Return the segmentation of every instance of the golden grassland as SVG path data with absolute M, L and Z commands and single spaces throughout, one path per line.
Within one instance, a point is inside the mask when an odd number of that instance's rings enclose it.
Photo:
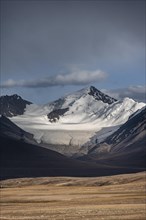
M 1 220 L 41 220 L 78 220 L 82 219 L 87 220 L 117 220 L 121 219 L 142 220 L 146 219 L 146 175 L 145 171 L 140 173 L 119 175 L 115 176 L 91 178 L 56 177 L 40 178 L 28 178 L 11 180 L 1 181 L 0 204 L 1 205 L 0 216 Z

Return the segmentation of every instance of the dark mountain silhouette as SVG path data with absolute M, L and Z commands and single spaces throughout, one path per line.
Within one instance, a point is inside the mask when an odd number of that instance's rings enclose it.
M 33 135 L 27 132 L 20 128 L 10 120 L 6 117 L 2 115 L 0 118 L 0 132 L 2 136 L 2 134 L 4 135 L 8 135 L 8 136 L 13 138 L 16 139 L 21 140 L 19 139 L 31 140 L 31 141 L 33 140 L 35 142 L 33 139 Z
M 14 139 L 4 136 L 6 137 L 0 135 L 0 143 L 1 141 L 0 149 L 0 166 L 1 164 L 0 175 L 1 179 L 19 178 L 26 177 L 34 177 L 57 176 L 78 176 L 82 177 L 84 176 L 88 177 L 95 176 L 102 176 L 118 174 L 122 173 L 126 173 L 137 172 L 143 170 L 143 169 L 124 167 L 113 166 L 105 165 L 101 163 L 92 163 L 71 159 L 64 156 L 56 152 L 34 145 L 30 144 Z
M 3 115 L 8 117 L 12 117 L 17 115 L 21 115 L 23 114 L 26 107 L 26 105 L 28 105 L 32 104 L 32 103 L 23 99 L 19 96 L 16 94 L 9 96 L 8 95 L 4 96 L 1 96 L 0 99 L 0 115 Z

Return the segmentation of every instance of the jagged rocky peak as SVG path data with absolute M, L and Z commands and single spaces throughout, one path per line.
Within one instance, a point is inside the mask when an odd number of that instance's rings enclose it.
M 96 99 L 94 100 L 99 100 L 104 102 L 105 103 L 111 104 L 117 101 L 116 99 L 109 96 L 103 93 L 99 90 L 94 87 L 95 86 L 90 86 L 88 94 L 94 97 Z
M 19 95 L 15 94 L 11 95 L 7 95 L 3 96 L 0 97 L 0 114 L 5 116 L 8 117 L 12 117 L 14 116 L 21 115 L 23 114 L 26 107 L 26 105 L 28 105 L 32 104 L 32 103 L 26 100 L 22 99 Z
M 16 100 L 21 99 L 22 100 L 21 96 L 17 95 L 18 94 L 15 94 L 11 95 L 4 95 L 0 97 L 0 100 Z
M 8 96 L 8 97 L 16 99 L 22 99 L 19 95 L 15 94 L 12 94 L 14 95 Z

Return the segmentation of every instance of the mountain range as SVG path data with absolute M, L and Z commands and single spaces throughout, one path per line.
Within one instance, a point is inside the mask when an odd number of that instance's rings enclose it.
M 22 105 L 21 113 L 24 111 L 24 113 L 11 117 L 11 120 L 21 128 L 28 132 L 33 134 L 35 139 L 38 143 L 42 143 L 46 145 L 49 149 L 55 150 L 65 155 L 70 156 L 76 155 L 80 156 L 88 153 L 88 147 L 90 140 L 93 146 L 93 138 L 98 131 L 100 133 L 100 137 L 104 137 L 108 136 L 114 132 L 124 123 L 128 120 L 129 116 L 138 110 L 145 106 L 145 103 L 140 103 L 136 102 L 132 99 L 126 98 L 122 100 L 117 100 L 101 92 L 94 87 L 90 86 L 81 90 L 65 96 L 53 102 L 47 104 L 41 105 L 31 104 L 27 104 L 25 110 Z M 24 99 L 24 105 L 26 102 Z M 8 111 L 6 109 L 4 113 Z M 4 98 L 7 100 L 7 97 Z
M 29 155 L 30 160 L 28 164 L 32 169 L 32 159 L 36 167 L 40 166 L 38 176 L 42 175 L 40 169 L 44 170 L 44 175 L 69 175 L 69 169 L 67 173 L 64 169 L 63 160 L 67 161 L 67 166 L 71 168 L 72 164 L 76 164 L 72 170 L 71 175 L 91 176 L 102 175 L 107 175 L 112 173 L 132 172 L 138 169 L 145 169 L 146 166 L 145 161 L 146 152 L 145 148 L 146 132 L 146 110 L 145 103 L 140 103 L 128 98 L 121 100 L 117 100 L 105 94 L 91 86 L 61 98 L 53 102 L 42 105 L 37 105 L 22 99 L 19 95 L 5 96 L 0 97 L 1 109 L 1 119 L 0 117 L 1 131 L 2 150 L 3 166 L 3 177 L 10 176 L 10 171 L 11 163 L 7 162 L 10 159 L 12 166 L 17 174 L 16 176 L 21 176 L 21 170 L 17 173 L 15 168 L 15 162 L 16 158 L 14 154 L 19 158 L 19 162 L 23 161 L 21 165 L 25 171 L 27 164 L 25 160 L 28 154 L 37 151 L 37 156 L 33 155 Z M 7 152 L 12 151 L 11 143 L 14 143 L 15 154 L 10 153 L 7 160 Z M 55 169 L 54 174 L 49 170 L 46 166 Z M 36 171 L 32 170 L 31 175 L 37 176 Z M 50 155 L 55 155 L 55 159 L 50 159 Z M 40 162 L 37 162 L 39 157 L 38 151 L 40 154 Z M 59 161 L 57 168 L 55 164 Z M 9 169 L 5 169 L 5 164 Z M 58 167 L 62 167 L 60 172 Z M 44 154 L 49 155 L 44 157 Z M 19 105 L 19 111 L 17 110 Z M 46 165 L 40 165 L 41 163 Z

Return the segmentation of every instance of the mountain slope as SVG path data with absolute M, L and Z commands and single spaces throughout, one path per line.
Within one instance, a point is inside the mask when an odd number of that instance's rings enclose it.
M 146 108 L 144 107 L 136 114 L 135 114 L 129 118 L 129 120 L 125 123 L 116 131 L 113 134 L 106 138 L 104 142 L 103 141 L 104 145 L 105 143 L 110 146 L 110 152 L 117 152 L 124 151 L 130 148 L 128 147 L 134 143 L 135 145 L 136 143 L 141 141 L 142 145 L 143 148 L 144 144 L 144 141 L 146 141 Z M 134 150 L 134 147 L 131 149 Z M 100 143 L 102 146 L 102 142 Z M 140 145 L 139 148 L 140 150 Z M 100 148 L 102 148 L 101 146 Z M 98 150 L 98 147 L 97 148 Z
M 146 143 L 146 109 L 145 107 L 140 110 L 131 116 L 127 122 L 123 124 L 120 128 L 111 135 L 107 137 L 104 141 L 98 144 L 98 143 L 90 150 L 88 155 L 87 155 L 81 158 L 85 160 L 95 161 L 100 159 L 100 160 L 108 162 L 110 165 L 110 163 L 118 165 L 129 165 L 133 166 L 146 167 L 146 147 L 145 149 Z
M 12 117 L 17 115 L 21 115 L 23 114 L 26 107 L 26 105 L 28 105 L 32 104 L 31 102 L 24 100 L 19 96 L 16 94 L 9 96 L 8 95 L 4 96 L 1 96 L 0 99 L 0 115 L 3 115 L 8 117 Z
M 146 140 L 146 108 L 143 108 L 139 113 L 135 114 L 131 117 L 130 117 L 128 121 L 119 128 L 116 132 L 106 139 L 106 142 L 111 145 L 112 143 L 113 147 L 111 149 L 112 152 L 124 151 L 129 148 L 129 145 L 136 144 L 137 142 L 140 143 L 141 141 L 141 145 L 139 143 L 139 150 L 141 146 L 142 148 L 143 147 Z M 132 147 L 132 150 L 134 150 L 134 147 Z
M 1 117 L 0 115 L 0 132 L 1 136 L 6 136 L 10 137 L 14 139 L 21 140 L 29 142 L 31 142 L 35 143 L 34 138 L 33 140 L 33 135 L 27 132 L 20 128 L 9 119 L 6 117 L 2 115 Z
M 113 166 L 105 165 L 101 163 L 92 163 L 80 161 L 68 158 L 58 153 L 38 146 L 23 142 L 19 140 L 13 139 L 7 136 L 0 136 L 0 143 L 1 141 L 0 150 L 0 159 L 1 163 L 0 176 L 1 179 L 20 178 L 25 177 L 34 177 L 57 176 L 98 176 L 102 176 L 118 174 L 123 173 L 127 173 L 136 172 L 144 170 L 144 169 L 124 167 Z

